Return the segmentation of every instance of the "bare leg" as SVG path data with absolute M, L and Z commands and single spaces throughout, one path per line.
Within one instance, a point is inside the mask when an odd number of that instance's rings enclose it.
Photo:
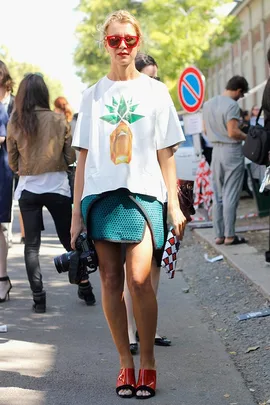
M 153 257 L 151 265 L 151 280 L 152 286 L 156 296 L 157 296 L 158 289 L 159 285 L 160 277 L 160 267 L 157 266 L 155 258 Z M 156 330 L 155 338 L 161 338 L 161 337 Z
M 135 343 L 136 343 L 136 337 L 135 332 L 136 330 L 134 317 L 133 313 L 133 309 L 132 298 L 128 288 L 127 283 L 126 277 L 125 276 L 124 291 L 124 297 L 126 308 L 128 326 L 128 330 L 129 342 L 130 344 Z
M 0 224 L 0 278 L 8 276 L 7 275 L 7 254 L 8 248 L 6 239 L 3 231 L 2 224 Z M 10 285 L 10 281 L 0 281 L 0 299 L 4 299 L 8 290 Z
M 151 281 L 153 289 L 155 293 L 156 296 L 157 294 L 159 285 L 160 277 L 160 267 L 157 266 L 155 258 L 152 259 L 151 268 Z
M 110 329 L 112 336 L 120 357 L 120 362 L 121 368 L 134 368 L 133 358 L 130 352 L 127 325 L 126 307 L 123 296 L 124 280 L 124 272 L 121 254 L 121 245 L 104 241 L 95 241 L 95 247 L 98 255 L 101 280 L 102 302 L 104 313 Z M 119 395 L 128 395 L 131 390 L 121 390 Z
M 2 226 L 0 223 L 0 277 L 4 277 L 7 276 L 7 250 L 8 252 L 7 245 L 6 238 L 5 238 Z
M 154 343 L 157 321 L 157 304 L 156 297 L 151 284 L 151 264 L 153 251 L 151 234 L 149 229 L 147 226 L 142 242 L 138 244 L 127 245 L 126 261 L 127 275 L 127 281 L 132 298 L 135 319 L 140 339 L 140 368 L 145 369 L 155 369 L 154 347 Z M 138 393 L 146 396 L 150 394 L 144 391 L 142 393 Z
M 126 307 L 128 324 L 128 328 L 129 342 L 132 343 L 136 343 L 135 329 L 135 325 L 133 312 L 133 308 L 131 295 L 128 288 L 126 279 L 125 278 L 124 291 L 124 296 Z M 155 258 L 152 259 L 151 268 L 151 281 L 152 285 L 155 295 L 157 295 L 160 277 L 160 268 L 157 266 Z M 160 338 L 160 335 L 156 333 L 154 338 Z

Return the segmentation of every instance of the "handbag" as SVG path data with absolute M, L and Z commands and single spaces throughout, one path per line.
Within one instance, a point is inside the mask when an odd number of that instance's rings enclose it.
M 74 164 L 71 166 L 69 166 L 67 172 L 69 184 L 71 192 L 71 198 L 73 204 L 74 196 L 74 185 L 75 179 L 76 167 Z
M 178 179 L 177 182 L 178 198 L 181 210 L 186 218 L 187 222 L 191 222 L 192 220 L 191 215 L 195 215 L 195 210 L 193 204 L 194 204 L 193 189 L 194 182 L 193 181 L 185 180 Z
M 269 158 L 268 153 L 270 150 L 270 131 L 258 123 L 262 110 L 262 106 L 257 117 L 255 126 L 250 126 L 247 135 L 245 142 L 243 146 L 243 152 L 244 156 L 253 162 L 259 165 L 269 165 Z

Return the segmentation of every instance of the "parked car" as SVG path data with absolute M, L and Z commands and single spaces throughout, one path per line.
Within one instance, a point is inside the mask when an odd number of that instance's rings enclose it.
M 191 135 L 185 134 L 184 121 L 180 118 L 180 123 L 186 139 L 185 142 L 182 143 L 174 154 L 176 166 L 176 174 L 178 179 L 187 180 L 195 180 L 196 173 L 199 163 L 201 159 L 201 149 L 200 144 L 199 135 Z

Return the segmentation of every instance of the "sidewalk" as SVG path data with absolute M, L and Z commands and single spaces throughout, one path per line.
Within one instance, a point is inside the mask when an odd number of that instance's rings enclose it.
M 247 239 L 249 243 L 230 247 L 223 245 L 216 245 L 214 239 L 215 239 L 214 235 L 213 228 L 206 228 L 194 229 L 193 232 L 199 237 L 206 242 L 215 250 L 217 254 L 222 254 L 226 260 L 243 274 L 247 278 L 256 285 L 263 294 L 268 298 L 270 298 L 270 265 L 266 264 L 264 253 L 268 249 L 269 217 L 259 218 L 257 217 L 243 218 L 243 216 L 256 213 L 255 201 L 251 199 L 241 199 L 237 213 L 237 217 L 239 218 L 236 223 L 236 232 Z M 256 227 L 266 228 L 259 231 L 250 229 L 256 229 Z
M 0 405 L 115 405 L 123 401 L 115 395 L 115 381 L 119 370 L 117 354 L 111 339 L 101 306 L 99 272 L 94 273 L 91 277 L 97 300 L 96 306 L 88 307 L 76 297 L 76 287 L 67 283 L 67 274 L 57 274 L 53 264 L 53 257 L 63 253 L 63 248 L 57 243 L 50 217 L 44 212 L 46 230 L 42 240 L 41 257 L 43 275 L 48 298 L 46 314 L 36 314 L 31 311 L 32 301 L 23 261 L 23 245 L 19 244 L 18 222 L 16 214 L 15 223 L 14 244 L 9 253 L 9 273 L 13 286 L 10 301 L 0 305 L 1 312 L 0 323 L 8 325 L 8 332 L 0 334 L 0 364 L 1 376 Z M 240 405 L 256 405 L 251 394 L 229 356 L 216 332 L 208 328 L 208 324 L 203 320 L 204 314 L 194 294 L 184 294 L 182 290 L 187 287 L 179 271 L 174 280 L 170 280 L 162 273 L 159 298 L 160 333 L 165 332 L 172 339 L 173 345 L 168 348 L 156 347 L 156 355 L 158 374 L 158 388 L 156 397 L 148 400 L 147 405 L 226 405 L 233 403 Z M 136 398 L 128 400 L 129 405 L 137 403 Z M 135 362 L 138 366 L 139 356 L 135 356 Z

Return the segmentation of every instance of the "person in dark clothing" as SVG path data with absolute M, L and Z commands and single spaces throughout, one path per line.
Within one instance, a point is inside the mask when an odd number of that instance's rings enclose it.
M 264 114 L 264 126 L 268 129 L 270 129 L 270 76 L 265 87 L 263 95 L 262 103 L 262 107 Z M 267 58 L 269 66 L 270 69 L 270 47 L 267 53 Z
M 0 303 L 9 299 L 9 293 L 12 287 L 10 280 L 7 274 L 7 256 L 8 246 L 5 233 L 7 233 L 8 225 L 11 221 L 12 197 L 12 192 L 13 174 L 9 167 L 6 143 L 6 128 L 10 113 L 12 109 L 14 97 L 11 94 L 14 83 L 6 65 L 0 59 Z
M 42 274 L 39 259 L 39 254 L 41 242 L 41 232 L 43 228 L 42 210 L 44 205 L 48 210 L 54 221 L 59 239 L 67 251 L 71 251 L 70 231 L 72 211 L 71 194 L 66 170 L 75 160 L 75 152 L 71 146 L 71 140 L 70 127 L 65 117 L 50 110 L 48 89 L 42 77 L 38 74 L 27 74 L 20 84 L 15 100 L 15 107 L 7 127 L 7 148 L 9 165 L 12 171 L 19 174 L 19 180 L 14 197 L 18 199 L 25 230 L 25 244 L 24 255 L 27 274 L 33 296 L 33 310 L 38 313 L 46 313 L 46 293 L 43 287 Z M 94 303 L 95 299 L 89 280 L 82 280 L 86 282 L 79 284 L 78 295 L 80 299 L 84 299 L 87 305 Z

